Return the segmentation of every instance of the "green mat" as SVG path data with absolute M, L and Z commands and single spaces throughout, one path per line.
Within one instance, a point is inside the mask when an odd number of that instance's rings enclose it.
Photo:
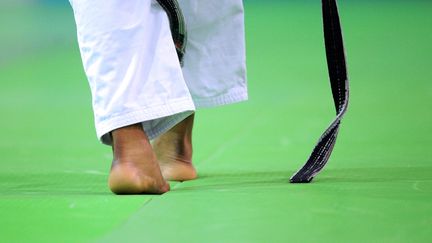
M 0 41 L 0 125 L 3 129 L 0 136 L 0 235 L 2 242 L 330 242 L 429 242 L 432 236 L 432 104 L 432 71 L 431 66 L 432 44 L 432 4 L 426 1 L 394 2 L 341 1 L 340 8 L 345 37 L 352 91 L 350 109 L 343 123 L 333 156 L 326 168 L 310 185 L 288 184 L 289 177 L 307 158 L 319 135 L 335 115 L 328 82 L 323 43 L 319 2 L 246 2 L 247 43 L 250 102 L 197 112 L 194 134 L 195 150 L 194 159 L 200 178 L 194 181 L 171 184 L 173 190 L 161 196 L 116 196 L 111 194 L 106 185 L 111 156 L 110 148 L 99 144 L 95 137 L 90 102 L 90 93 L 83 71 L 75 38 L 73 16 L 68 6 L 0 8 L 0 26 L 2 30 Z

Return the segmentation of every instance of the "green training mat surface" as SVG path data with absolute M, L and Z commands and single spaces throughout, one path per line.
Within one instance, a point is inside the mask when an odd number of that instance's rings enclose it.
M 306 159 L 318 136 L 334 117 L 334 111 L 327 76 L 321 21 L 320 2 L 249 1 L 245 4 L 250 101 L 236 105 L 198 111 L 194 133 L 194 160 L 200 176 L 198 180 L 171 184 L 173 190 L 163 195 L 115 196 L 108 191 L 106 181 L 110 165 L 111 150 L 96 140 L 92 117 L 90 94 L 80 61 L 71 9 L 65 5 L 31 7 L 15 6 L 0 9 L 0 84 L 0 126 L 2 130 L 0 138 L 0 233 L 2 242 L 320 242 L 429 242 L 432 236 L 432 120 L 431 17 L 432 3 L 423 1 L 375 2 L 343 1 L 339 2 L 351 82 L 351 102 L 332 157 L 324 170 L 311 184 L 299 185 L 289 184 L 289 178 Z

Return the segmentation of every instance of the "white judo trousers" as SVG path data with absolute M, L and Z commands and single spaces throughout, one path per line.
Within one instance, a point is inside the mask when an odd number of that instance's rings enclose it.
M 110 131 L 124 126 L 141 123 L 150 140 L 168 130 L 194 112 L 196 108 L 217 106 L 247 100 L 243 5 L 241 0 L 178 0 L 186 22 L 188 37 L 183 67 L 180 66 L 171 34 L 167 14 L 155 0 L 70 0 L 74 13 L 77 29 L 78 41 L 84 68 L 90 85 L 97 137 L 105 144 L 111 144 Z

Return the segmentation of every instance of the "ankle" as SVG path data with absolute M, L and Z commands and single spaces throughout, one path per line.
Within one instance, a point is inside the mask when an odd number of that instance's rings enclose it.
M 123 157 L 133 156 L 135 154 L 152 153 L 152 149 L 148 138 L 140 124 L 135 124 L 129 126 L 123 127 L 112 131 L 113 143 L 112 147 L 114 155 L 114 160 L 118 160 Z

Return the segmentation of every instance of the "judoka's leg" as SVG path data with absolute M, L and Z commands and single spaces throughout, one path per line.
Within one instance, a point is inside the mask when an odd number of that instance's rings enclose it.
M 182 181 L 195 179 L 197 175 L 196 171 L 192 163 L 192 133 L 194 118 L 194 113 L 162 135 L 153 142 L 153 147 L 157 157 L 163 177 L 167 180 L 171 180 Z
M 97 134 L 103 143 L 113 146 L 114 158 L 109 180 L 109 185 L 112 191 L 119 194 L 132 193 L 162 193 L 168 190 L 168 186 L 163 179 L 154 154 L 148 141 L 167 130 L 193 112 L 195 108 L 188 89 L 185 83 L 172 39 L 167 16 L 163 9 L 154 1 L 132 0 L 128 1 L 112 0 L 108 1 L 98 0 L 91 1 L 79 0 L 73 0 L 72 3 L 77 24 L 78 38 L 85 70 L 90 83 Z
M 183 71 L 190 92 L 197 107 L 208 107 L 227 104 L 247 100 L 244 35 L 243 6 L 241 0 L 202 1 L 186 0 L 178 2 L 185 16 L 189 39 L 187 43 Z M 192 164 L 192 141 L 193 115 L 192 115 L 155 140 L 153 144 L 164 178 L 170 180 L 177 180 L 181 181 L 193 179 L 197 177 L 196 171 Z
M 113 146 L 113 160 L 109 180 L 109 186 L 112 192 L 119 194 L 127 194 L 150 193 L 160 194 L 169 191 L 169 185 L 162 177 L 157 160 L 147 136 L 142 128 L 141 123 L 113 130 L 112 132 Z

